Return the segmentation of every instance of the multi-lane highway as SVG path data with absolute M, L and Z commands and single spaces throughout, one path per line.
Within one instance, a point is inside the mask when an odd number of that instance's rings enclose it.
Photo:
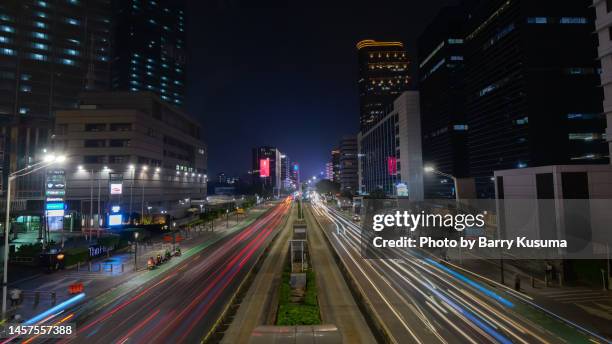
M 319 201 L 316 194 L 309 208 L 317 219 L 343 264 L 365 298 L 375 322 L 380 325 L 387 341 L 395 343 L 478 343 L 489 342 L 512 343 L 605 342 L 602 339 L 561 322 L 529 305 L 529 301 L 525 296 L 504 288 L 495 289 L 418 252 L 407 250 L 400 259 L 362 259 L 360 243 L 362 229 L 343 214 Z
M 68 308 L 51 315 L 41 322 L 48 324 L 60 322 L 76 322 L 77 335 L 63 341 L 78 343 L 164 343 L 199 342 L 211 329 L 251 267 L 256 263 L 256 259 L 270 242 L 284 220 L 291 203 L 290 199 L 286 199 L 250 225 L 219 242 L 198 252 L 184 252 L 184 259 L 180 263 L 162 270 L 147 272 L 156 276 L 145 283 L 128 289 L 129 291 L 114 297 L 92 312 L 91 306 L 95 301 L 79 303 L 73 308 Z

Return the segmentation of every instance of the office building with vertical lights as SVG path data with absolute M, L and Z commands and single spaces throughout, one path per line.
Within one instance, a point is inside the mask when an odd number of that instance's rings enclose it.
M 359 178 L 361 194 L 369 194 L 375 191 L 382 191 L 388 195 L 408 197 L 412 200 L 423 200 L 423 164 L 422 160 L 419 94 L 415 91 L 406 91 L 399 96 L 388 109 L 387 114 L 374 126 L 367 131 L 359 133 Z

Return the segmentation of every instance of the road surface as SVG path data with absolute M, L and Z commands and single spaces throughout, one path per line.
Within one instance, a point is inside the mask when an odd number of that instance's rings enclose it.
M 389 343 L 516 343 L 529 344 L 534 343 L 585 342 L 606 342 L 597 336 L 582 332 L 534 309 L 524 301 L 524 296 L 510 290 L 494 289 L 414 251 L 406 251 L 401 259 L 362 259 L 360 244 L 361 228 L 338 211 L 326 205 L 315 196 L 309 209 L 319 221 L 336 252 L 365 297 L 375 319 Z

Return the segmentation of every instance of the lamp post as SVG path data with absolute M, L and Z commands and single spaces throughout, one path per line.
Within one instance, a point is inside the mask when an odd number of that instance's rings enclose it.
M 141 180 L 142 187 L 141 188 L 141 221 L 140 219 L 141 224 L 143 223 L 144 211 L 144 200 L 145 188 L 144 181 Z M 144 165 L 142 168 L 142 170 L 146 173 L 147 169 L 148 171 L 148 166 Z
M 457 178 L 449 174 L 440 171 L 431 166 L 425 166 L 423 170 L 427 173 L 431 173 L 439 175 L 448 178 L 452 179 L 453 181 L 455 193 L 455 197 L 458 201 L 459 198 L 457 186 Z
M 229 228 L 229 209 L 226 209 L 226 228 Z
M 138 240 L 139 232 L 135 231 L 137 232 L 134 232 L 135 249 L 134 250 L 134 271 L 137 271 L 137 259 L 138 255 L 137 254 L 138 244 Z
M 135 166 L 131 164 L 128 168 L 132 173 L 130 187 L 130 195 L 129 214 L 128 221 L 131 225 L 132 219 L 132 209 L 133 197 L 133 193 L 135 174 Z
M 7 183 L 6 198 L 5 226 L 4 231 L 3 279 L 2 302 L 2 319 L 6 319 L 7 303 L 7 293 L 8 271 L 9 247 L 9 235 L 10 215 L 11 189 L 12 181 L 20 177 L 25 176 L 50 166 L 56 163 L 60 163 L 66 160 L 66 156 L 62 155 L 57 156 L 52 154 L 44 156 L 44 160 L 40 162 L 9 174 Z

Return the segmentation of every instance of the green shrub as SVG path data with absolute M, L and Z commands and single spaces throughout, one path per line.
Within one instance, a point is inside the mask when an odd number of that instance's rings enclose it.
M 120 240 L 119 236 L 109 236 L 105 237 L 102 237 L 97 240 L 99 245 L 104 246 L 108 248 L 114 248 L 118 245 Z
M 71 248 L 64 251 L 65 259 L 64 257 L 65 262 L 65 266 L 68 266 L 76 264 L 78 262 L 84 262 L 88 261 L 89 257 L 89 250 L 88 248 L 84 248 L 78 247 L 80 248 Z
M 24 244 L 18 247 L 16 252 L 16 256 L 27 257 L 37 257 L 42 251 L 42 244 L 40 243 L 36 243 L 32 244 Z

